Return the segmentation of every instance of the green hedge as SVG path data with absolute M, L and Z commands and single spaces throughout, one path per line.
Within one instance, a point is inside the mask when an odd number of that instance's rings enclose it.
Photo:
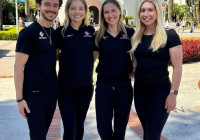
M 0 33 L 0 40 L 17 40 L 17 36 L 16 27 L 4 27 L 2 32 L 1 30 Z M 21 31 L 23 28 L 24 27 L 19 27 L 19 31 Z
M 16 29 L 16 27 L 3 27 L 3 31 L 7 31 L 12 29 Z

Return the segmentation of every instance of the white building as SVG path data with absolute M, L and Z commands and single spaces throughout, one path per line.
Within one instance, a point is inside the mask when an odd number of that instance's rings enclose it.
M 139 3 L 140 0 L 118 0 L 120 3 L 122 8 L 123 14 L 125 14 L 127 16 L 133 16 L 135 17 L 136 15 L 137 7 Z M 99 23 L 99 19 L 100 11 L 102 3 L 105 0 L 86 0 L 90 11 L 93 11 L 95 18 L 95 24 L 98 24 Z M 58 18 L 59 16 L 61 23 L 63 23 L 65 16 L 64 8 L 67 0 L 63 0 L 63 4 L 59 12 Z M 159 0 L 161 4 L 164 4 L 164 0 Z
M 176 3 L 180 5 L 186 5 L 186 1 L 184 0 L 174 0 L 174 3 Z

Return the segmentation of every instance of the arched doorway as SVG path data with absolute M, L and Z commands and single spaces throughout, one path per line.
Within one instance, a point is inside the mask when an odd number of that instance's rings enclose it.
M 98 11 L 100 11 L 102 4 L 102 2 L 100 2 L 104 0 L 87 0 L 86 0 L 89 8 L 89 11 L 92 11 L 95 17 L 94 18 L 95 22 L 94 20 L 95 24 L 95 26 L 98 26 L 99 24 L 99 20 L 100 14 L 99 16 L 100 12 Z
M 89 9 L 89 11 L 93 13 L 94 17 L 94 22 L 95 24 L 99 24 L 99 9 L 95 6 L 90 6 Z

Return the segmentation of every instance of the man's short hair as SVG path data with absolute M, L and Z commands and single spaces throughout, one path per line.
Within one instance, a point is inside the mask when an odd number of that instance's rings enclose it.
M 63 0 L 59 0 L 59 8 L 62 6 Z M 41 5 L 42 0 L 35 0 L 35 2 Z

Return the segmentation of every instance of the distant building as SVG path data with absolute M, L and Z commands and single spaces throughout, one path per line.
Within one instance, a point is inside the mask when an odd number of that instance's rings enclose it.
M 184 0 L 174 0 L 174 3 L 176 3 L 180 5 L 186 5 L 186 1 Z
M 139 0 L 117 0 L 120 2 L 122 9 L 122 14 L 125 14 L 127 16 L 132 16 L 136 17 L 137 8 L 139 3 Z M 86 0 L 88 5 L 89 11 L 92 11 L 94 14 L 94 20 L 95 24 L 99 24 L 99 19 L 101 6 L 104 0 Z M 58 15 L 60 19 L 61 23 L 65 22 L 64 21 L 65 15 L 64 9 L 66 8 L 64 8 L 67 0 L 63 0 L 63 4 L 59 12 L 59 15 Z M 164 4 L 164 0 L 159 0 L 160 2 Z

